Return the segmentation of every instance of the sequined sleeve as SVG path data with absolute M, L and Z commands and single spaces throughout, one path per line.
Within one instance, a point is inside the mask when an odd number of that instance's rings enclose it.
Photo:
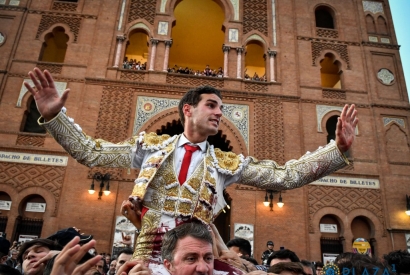
M 74 120 L 65 114 L 66 111 L 64 107 L 61 112 L 56 117 L 49 121 L 45 122 L 43 118 L 39 118 L 39 124 L 42 125 L 69 154 L 80 163 L 90 167 L 98 166 L 111 167 L 120 167 L 127 168 L 131 166 L 131 160 L 134 155 L 135 157 L 136 138 L 132 138 L 129 140 L 116 144 L 105 141 L 101 139 L 94 139 L 83 133 L 79 125 L 74 123 Z
M 259 161 L 255 158 L 251 157 L 246 157 L 243 167 L 238 183 L 244 184 L 266 189 L 279 190 L 294 189 L 312 182 L 350 164 L 345 157 L 339 150 L 335 142 L 331 141 L 329 144 L 311 153 L 309 152 L 297 160 L 291 160 L 287 162 L 282 167 L 272 160 L 263 160 Z

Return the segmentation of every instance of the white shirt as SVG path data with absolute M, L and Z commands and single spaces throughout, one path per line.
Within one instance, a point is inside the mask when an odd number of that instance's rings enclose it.
M 195 151 L 192 155 L 191 161 L 187 174 L 187 179 L 190 177 L 195 170 L 198 165 L 199 165 L 206 155 L 207 146 L 207 142 L 206 140 L 200 143 L 195 144 L 190 142 L 186 137 L 182 134 L 179 139 L 174 152 L 174 164 L 176 175 L 178 176 L 181 168 L 183 159 L 186 151 L 184 147 L 185 144 L 188 144 L 192 146 L 196 146 L 200 148 L 200 150 Z

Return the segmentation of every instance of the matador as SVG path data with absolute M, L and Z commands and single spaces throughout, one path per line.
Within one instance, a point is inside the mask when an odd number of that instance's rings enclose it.
M 309 152 L 297 160 L 291 160 L 280 166 L 274 160 L 259 160 L 253 157 L 222 151 L 206 142 L 208 137 L 216 134 L 221 120 L 223 107 L 221 91 L 208 86 L 192 89 L 183 96 L 178 107 L 180 117 L 184 130 L 183 134 L 172 136 L 143 132 L 123 142 L 115 144 L 99 139 L 94 139 L 84 134 L 79 125 L 75 124 L 73 119 L 67 116 L 64 104 L 68 96 L 68 89 L 59 97 L 50 73 L 36 68 L 29 73 L 36 89 L 24 83 L 35 99 L 39 111 L 42 116 L 39 121 L 66 151 L 80 163 L 90 167 L 108 167 L 141 168 L 129 201 L 133 202 L 132 207 L 123 207 L 123 214 L 133 214 L 129 210 L 134 210 L 134 218 L 130 217 L 135 223 L 135 212 L 141 215 L 141 230 L 133 257 L 153 263 L 161 263 L 161 252 L 162 236 L 166 231 L 186 222 L 197 221 L 207 224 L 212 223 L 226 205 L 222 191 L 233 182 L 270 190 L 287 190 L 301 187 L 348 165 L 348 161 L 343 154 L 351 147 L 354 139 L 354 131 L 358 122 L 357 111 L 353 105 L 344 107 L 336 127 L 336 140 L 313 152 Z M 195 147 L 188 165 L 184 164 L 187 144 Z M 182 170 L 187 170 L 185 178 L 181 179 Z

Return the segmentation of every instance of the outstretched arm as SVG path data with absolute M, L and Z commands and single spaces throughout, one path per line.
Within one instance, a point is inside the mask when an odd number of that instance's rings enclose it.
M 338 120 L 336 128 L 336 143 L 338 148 L 341 152 L 345 152 L 349 150 L 349 149 L 353 143 L 355 136 L 355 129 L 358 122 L 357 111 L 353 103 L 350 107 L 346 104 L 343 109 L 341 115 Z
M 69 89 L 66 89 L 61 97 L 59 95 L 55 86 L 54 81 L 50 73 L 45 69 L 43 73 L 39 68 L 34 68 L 34 70 L 29 72 L 28 74 L 33 82 L 35 89 L 26 82 L 24 82 L 24 85 L 33 96 L 36 102 L 37 107 L 40 113 L 46 121 L 48 121 L 55 117 L 60 111 L 64 105 L 68 97 Z

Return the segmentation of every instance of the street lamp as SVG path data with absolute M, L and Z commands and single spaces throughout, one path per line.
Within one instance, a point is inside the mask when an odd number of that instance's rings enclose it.
M 406 202 L 407 207 L 405 208 L 408 209 L 404 212 L 409 216 L 410 216 L 410 196 L 406 195 L 406 200 L 407 204 Z
M 101 199 L 101 197 L 103 194 L 107 196 L 111 193 L 109 189 L 111 187 L 109 186 L 110 180 L 110 175 L 109 173 L 103 174 L 99 172 L 97 172 L 93 175 L 93 179 L 89 190 L 88 189 L 89 194 L 94 194 L 95 192 L 94 188 L 95 188 L 94 180 L 98 182 L 100 182 L 100 189 L 98 193 L 98 199 Z M 106 188 L 105 189 L 105 190 L 102 189 Z

